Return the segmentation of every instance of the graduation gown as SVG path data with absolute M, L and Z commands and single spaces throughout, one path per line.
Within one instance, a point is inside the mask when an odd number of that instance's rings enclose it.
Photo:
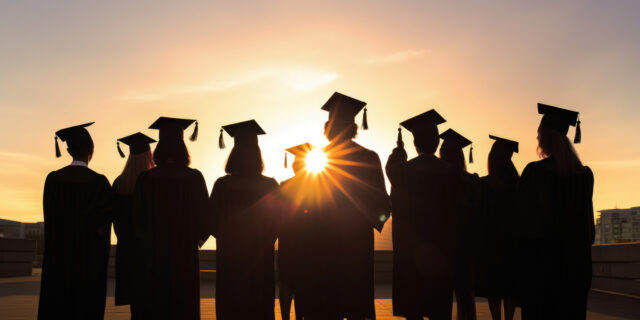
M 393 313 L 397 316 L 425 316 L 437 318 L 451 318 L 453 283 L 452 269 L 455 244 L 455 215 L 453 204 L 456 176 L 449 165 L 433 155 L 421 155 L 407 162 L 392 155 L 386 167 L 388 176 L 392 185 L 393 251 L 394 255 L 392 296 L 393 300 Z
M 475 220 L 475 225 L 479 228 L 476 239 L 477 247 L 475 262 L 475 288 L 476 296 L 491 298 L 502 298 L 511 297 L 512 293 L 513 271 L 514 267 L 513 260 L 514 242 L 509 231 L 509 222 L 513 215 L 516 185 L 503 182 L 498 176 L 490 175 L 480 178 L 480 205 L 479 214 Z
M 105 306 L 107 278 L 107 268 L 110 244 L 110 219 L 109 215 L 110 185 L 106 177 L 82 166 L 68 166 L 47 175 L 44 189 L 43 202 L 45 229 L 45 244 L 38 314 L 38 319 L 103 319 Z
M 383 173 L 378 155 L 352 141 L 347 141 L 338 146 L 330 145 L 324 148 L 327 158 L 328 164 L 324 171 L 319 174 L 317 191 L 322 198 L 322 204 L 318 210 L 318 217 L 312 246 L 317 249 L 314 259 L 317 267 L 312 270 L 314 282 L 307 290 L 316 300 L 306 311 L 310 315 L 328 319 L 337 317 L 360 316 L 375 318 L 374 295 L 374 228 L 380 231 L 389 215 L 390 203 L 385 187 Z
M 595 235 L 592 199 L 594 175 L 589 168 L 585 167 L 584 172 L 573 176 L 561 177 L 557 171 L 552 157 L 540 161 L 529 163 L 522 174 L 517 193 L 518 208 L 513 230 L 518 237 L 519 270 L 523 273 L 518 275 L 518 296 L 522 304 L 523 318 L 533 318 L 548 317 L 570 319 L 585 319 L 588 293 L 590 289 L 592 273 L 591 248 Z
M 464 171 L 458 171 L 458 181 L 454 196 L 456 213 L 457 217 L 456 233 L 457 235 L 455 252 L 454 279 L 454 286 L 456 290 L 465 290 L 468 292 L 473 290 L 473 280 L 474 250 L 475 248 L 474 241 L 477 237 L 477 232 L 474 223 L 478 212 L 479 178 L 478 174 L 471 174 Z
M 136 281 L 135 286 L 136 293 L 132 302 L 132 309 L 140 318 L 169 319 L 200 319 L 199 262 L 198 248 L 202 243 L 207 202 L 207 188 L 202 174 L 197 170 L 185 166 L 169 165 L 161 165 L 140 174 L 135 187 L 132 220 L 136 265 L 134 277 Z
M 273 192 L 277 190 L 278 184 L 275 180 L 261 175 L 245 176 L 228 175 L 218 179 L 215 183 L 209 200 L 213 224 L 213 234 L 216 238 L 217 250 L 216 283 L 216 319 L 274 319 L 275 287 L 274 250 L 278 217 L 271 208 Z
M 115 280 L 115 305 L 126 305 L 131 303 L 131 299 L 133 292 L 132 288 L 134 280 L 132 276 L 135 261 L 133 251 L 133 236 L 131 216 L 133 207 L 133 195 L 121 194 L 117 192 L 119 181 L 117 177 L 113 184 L 113 224 L 115 233 L 117 237 L 116 253 Z
M 278 250 L 277 261 L 279 282 L 287 285 L 294 294 L 299 287 L 305 283 L 304 275 L 306 270 L 310 267 L 309 262 L 311 252 L 309 250 L 314 213 L 317 209 L 317 205 L 314 201 L 314 190 L 312 178 L 301 175 L 282 182 L 279 189 L 279 194 L 283 202 L 282 209 L 283 213 L 282 220 L 278 228 Z M 296 312 L 301 314 L 298 305 L 296 300 Z

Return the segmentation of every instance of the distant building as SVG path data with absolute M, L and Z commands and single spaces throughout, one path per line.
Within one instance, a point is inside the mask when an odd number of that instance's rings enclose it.
M 24 238 L 24 233 L 23 225 L 21 222 L 3 219 L 0 219 L 0 237 L 7 238 Z
M 633 207 L 626 209 L 617 209 L 601 210 L 600 215 L 596 223 L 596 243 L 602 244 L 640 241 L 640 207 Z

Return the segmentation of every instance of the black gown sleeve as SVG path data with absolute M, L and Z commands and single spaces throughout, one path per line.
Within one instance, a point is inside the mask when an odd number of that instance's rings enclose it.
M 218 178 L 214 184 L 209 200 L 208 210 L 207 225 L 209 233 L 215 237 L 218 237 L 218 231 L 220 221 L 223 217 L 224 213 L 224 199 L 226 198 L 225 191 L 224 183 L 222 178 Z

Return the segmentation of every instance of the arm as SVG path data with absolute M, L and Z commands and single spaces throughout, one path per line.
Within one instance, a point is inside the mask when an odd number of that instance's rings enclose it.
M 374 223 L 374 228 L 381 232 L 384 225 L 390 216 L 391 204 L 389 197 L 387 193 L 384 178 L 384 174 L 382 169 L 380 160 L 377 154 L 373 153 L 373 166 L 372 175 L 370 178 L 375 193 L 372 198 L 373 203 L 372 204 Z
M 587 193 L 589 197 L 587 201 L 588 201 L 588 212 L 587 212 L 589 219 L 590 237 L 590 241 L 592 245 L 595 241 L 595 234 L 596 236 L 595 224 L 593 204 L 593 199 L 592 201 L 593 196 L 594 182 L 594 177 L 593 173 L 590 168 L 586 167 L 588 174 L 588 181 L 589 185 L 588 188 L 588 193 Z
M 397 147 L 393 150 L 392 154 L 388 157 L 387 163 L 385 167 L 387 175 L 392 185 L 404 185 L 406 180 L 406 172 L 407 156 L 406 151 L 402 148 Z
M 225 197 L 224 193 L 224 187 L 222 177 L 215 181 L 209 200 L 208 205 L 208 214 L 206 220 L 206 226 L 208 230 L 209 234 L 213 235 L 214 237 L 218 237 L 219 222 L 222 217 L 224 209 L 224 202 Z
M 208 213 L 208 192 L 205 180 L 200 171 L 196 170 L 196 176 L 194 200 L 195 216 L 194 222 L 195 222 L 194 230 L 198 231 L 197 237 L 198 247 L 202 247 L 211 235 L 209 228 L 207 227 Z

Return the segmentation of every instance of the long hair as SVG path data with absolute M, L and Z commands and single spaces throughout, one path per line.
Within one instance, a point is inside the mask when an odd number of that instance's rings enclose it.
M 445 140 L 442 144 L 440 151 L 440 158 L 447 163 L 451 165 L 455 168 L 465 171 L 467 170 L 464 154 L 461 148 L 454 144 Z
M 554 130 L 548 128 L 540 127 L 538 130 L 538 155 L 542 158 L 549 158 L 553 159 L 557 172 L 561 177 L 565 177 L 582 173 L 585 169 L 568 137 Z
M 157 167 L 158 166 L 169 164 L 189 166 L 190 162 L 190 156 L 188 150 L 186 146 L 182 140 L 178 141 L 164 141 L 160 140 L 157 144 L 156 148 L 153 154 L 153 159 Z
M 513 151 L 509 150 L 501 143 L 494 143 L 488 157 L 488 171 L 489 175 L 497 177 L 501 181 L 508 186 L 515 187 L 519 178 L 519 174 L 512 161 L 511 158 Z
M 138 176 L 144 171 L 151 169 L 154 165 L 152 161 L 153 157 L 150 149 L 145 152 L 136 154 L 130 153 L 122 173 L 117 177 L 118 183 L 115 190 L 118 194 L 123 194 L 128 195 L 133 193 Z
M 225 171 L 227 174 L 238 175 L 260 175 L 264 169 L 264 165 L 260 149 L 258 145 L 234 145 L 226 162 Z

